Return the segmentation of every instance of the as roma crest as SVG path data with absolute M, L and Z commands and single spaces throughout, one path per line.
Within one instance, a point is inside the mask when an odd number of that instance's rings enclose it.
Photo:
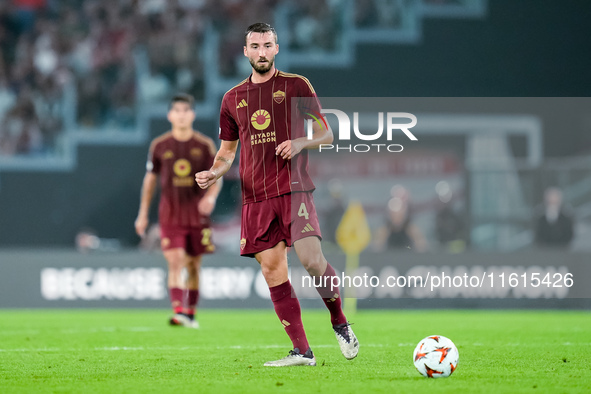
M 281 104 L 284 100 L 286 96 L 285 92 L 279 90 L 273 93 L 273 97 L 274 101 L 278 104 Z

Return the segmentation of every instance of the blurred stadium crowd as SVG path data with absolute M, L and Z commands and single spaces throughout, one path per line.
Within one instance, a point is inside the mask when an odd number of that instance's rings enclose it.
M 359 28 L 396 28 L 401 22 L 402 11 L 418 3 L 414 0 L 269 0 L 103 0 L 11 0 L 0 2 L 0 156 L 23 155 L 51 155 L 58 149 L 56 142 L 65 130 L 124 129 L 134 126 L 137 106 L 147 102 L 165 101 L 173 91 L 189 92 L 199 101 L 205 100 L 205 72 L 213 66 L 222 78 L 231 78 L 243 74 L 242 39 L 245 21 L 260 20 L 273 21 L 279 9 L 288 25 L 283 27 L 282 45 L 294 51 L 331 51 L 335 49 L 343 28 L 343 14 L 354 4 L 354 24 Z M 208 28 L 218 36 L 216 54 L 216 60 L 203 53 L 203 41 Z M 426 5 L 461 5 L 461 0 L 421 0 Z
M 203 100 L 204 61 L 210 64 L 213 59 L 203 59 L 200 49 L 206 25 L 211 22 L 222 33 L 219 69 L 223 75 L 234 74 L 233 56 L 241 51 L 242 21 L 261 17 L 260 10 L 271 10 L 274 0 L 240 1 L 184 0 L 175 1 L 77 0 L 62 1 L 38 0 L 17 0 L 0 4 L 0 155 L 27 154 L 42 154 L 52 150 L 58 133 L 64 129 L 64 101 L 69 89 L 74 96 L 76 105 L 75 118 L 79 127 L 131 126 L 134 121 L 134 111 L 137 100 L 152 101 L 166 97 L 172 90 L 183 90 L 192 94 L 199 100 Z M 134 51 L 144 47 L 148 62 L 148 73 L 138 78 Z
M 150 78 L 143 90 L 147 98 L 163 93 L 160 84 L 174 83 L 177 75 L 188 69 L 195 76 L 194 81 L 185 82 L 181 88 L 198 92 L 201 65 L 197 50 L 204 23 L 204 11 L 210 4 L 203 1 L 166 2 L 162 1 L 74 0 L 66 1 L 25 0 L 0 4 L 0 40 L 2 49 L 0 60 L 0 118 L 2 122 L 0 146 L 2 154 L 41 153 L 52 147 L 57 133 L 62 129 L 64 94 L 72 88 L 76 98 L 76 123 L 83 127 L 95 127 L 116 123 L 123 126 L 132 124 L 137 91 L 136 67 L 132 50 L 140 45 L 146 46 L 153 74 L 162 76 L 166 79 L 163 83 L 157 78 Z

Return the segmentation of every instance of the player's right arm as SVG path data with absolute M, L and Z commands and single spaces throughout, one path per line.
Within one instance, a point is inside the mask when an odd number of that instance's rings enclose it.
M 157 185 L 157 181 L 158 177 L 155 173 L 148 171 L 145 175 L 143 181 L 141 193 L 140 207 L 139 210 L 138 215 L 135 221 L 135 226 L 136 232 L 139 236 L 144 237 L 149 221 L 148 217 L 149 213 L 149 208 Z
M 136 233 L 142 237 L 144 236 L 149 222 L 149 208 L 157 186 L 158 176 L 161 165 L 160 157 L 157 150 L 158 141 L 162 138 L 158 138 L 151 142 L 148 156 L 148 160 L 146 164 L 146 173 L 144 177 L 141 192 L 139 212 L 135 222 Z
M 198 185 L 203 189 L 207 189 L 212 185 L 230 169 L 235 157 L 238 145 L 238 140 L 230 141 L 222 140 L 221 145 L 215 157 L 213 165 L 209 170 L 200 172 L 195 175 L 195 179 Z

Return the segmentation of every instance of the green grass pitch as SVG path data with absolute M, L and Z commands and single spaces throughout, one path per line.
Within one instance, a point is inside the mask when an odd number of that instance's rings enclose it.
M 415 311 L 361 311 L 350 318 L 360 342 L 360 354 L 355 360 L 347 361 L 341 355 L 325 310 L 303 310 L 304 324 L 318 363 L 318 367 L 264 368 L 263 362 L 285 356 L 290 348 L 290 343 L 273 311 L 205 310 L 200 312 L 201 330 L 167 326 L 168 311 L 161 310 L 0 310 L 0 392 L 101 393 L 244 393 L 395 393 L 497 393 L 501 392 L 556 393 L 591 392 L 591 313 L 584 311 L 467 311 L 459 310 Z M 448 379 L 426 379 L 419 375 L 412 363 L 412 352 L 419 340 L 432 333 L 450 337 L 459 348 L 460 358 L 458 370 Z

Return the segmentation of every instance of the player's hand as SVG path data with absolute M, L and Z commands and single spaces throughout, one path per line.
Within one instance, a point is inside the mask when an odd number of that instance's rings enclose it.
M 143 216 L 138 216 L 135 222 L 135 228 L 136 232 L 140 237 L 144 237 L 149 221 L 147 217 Z
M 210 216 L 213 211 L 215 207 L 216 201 L 217 200 L 213 197 L 209 196 L 204 196 L 200 201 L 198 205 L 198 209 L 201 214 L 205 216 Z
M 215 183 L 216 183 L 217 179 L 216 175 L 211 171 L 203 171 L 195 174 L 195 179 L 200 188 L 205 189 L 206 189 Z
M 290 160 L 294 157 L 299 153 L 300 153 L 303 148 L 303 144 L 296 140 L 287 140 L 278 145 L 276 149 L 276 155 L 280 156 L 286 160 Z

